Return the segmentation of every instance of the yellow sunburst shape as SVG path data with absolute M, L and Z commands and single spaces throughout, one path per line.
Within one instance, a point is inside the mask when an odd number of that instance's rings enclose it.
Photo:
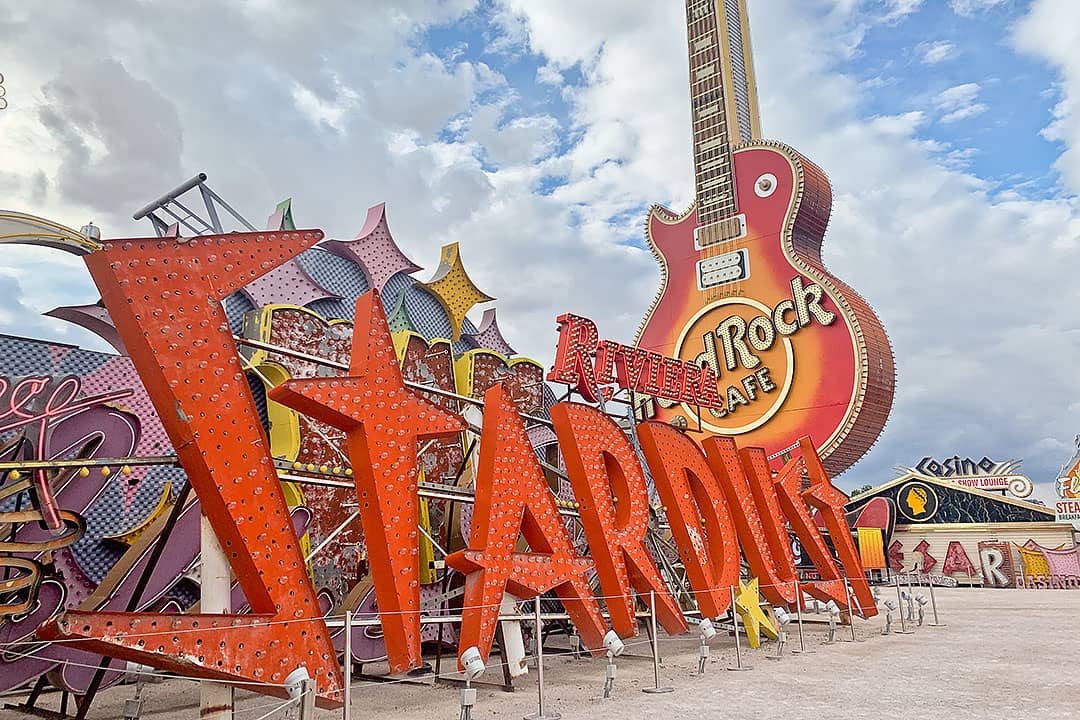
M 736 609 L 739 614 L 751 648 L 757 648 L 760 644 L 760 634 L 763 633 L 774 640 L 778 638 L 778 631 L 772 624 L 768 616 L 762 609 L 760 603 L 758 579 L 753 578 L 747 583 L 740 582 L 739 592 L 735 599 Z
M 462 326 L 467 312 L 477 304 L 496 299 L 480 291 L 467 274 L 461 261 L 458 243 L 452 243 L 442 247 L 440 264 L 433 277 L 428 283 L 418 283 L 433 295 L 444 309 L 451 323 L 454 341 L 460 340 Z

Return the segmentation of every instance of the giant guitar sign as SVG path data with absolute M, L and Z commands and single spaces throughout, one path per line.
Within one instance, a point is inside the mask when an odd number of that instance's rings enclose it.
M 662 287 L 640 326 L 638 347 L 700 366 L 715 379 L 721 405 L 700 409 L 701 428 L 711 433 L 740 436 L 740 442 L 765 447 L 774 457 L 792 448 L 800 435 L 810 435 L 831 474 L 844 471 L 869 449 L 883 428 L 891 408 L 894 385 L 893 355 L 885 331 L 869 305 L 852 289 L 824 269 L 820 251 L 831 208 L 831 187 L 824 173 L 794 150 L 777 142 L 761 142 L 744 1 L 687 0 L 687 10 L 696 202 L 682 215 L 654 205 L 647 220 L 647 239 L 662 269 Z M 680 423 L 678 415 L 696 427 L 699 408 L 690 404 L 657 399 L 659 419 Z

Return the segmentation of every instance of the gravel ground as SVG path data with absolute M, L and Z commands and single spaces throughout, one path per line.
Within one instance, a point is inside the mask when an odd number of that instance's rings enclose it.
M 726 667 L 734 663 L 734 638 L 720 632 L 713 640 L 705 675 L 697 675 L 698 635 L 660 638 L 662 684 L 675 688 L 671 694 L 651 695 L 640 690 L 653 685 L 652 663 L 646 634 L 628 643 L 627 656 L 619 658 L 613 697 L 602 699 L 606 671 L 604 660 L 580 660 L 558 654 L 565 638 L 553 637 L 546 648 L 545 677 L 548 711 L 560 712 L 564 718 L 637 718 L 664 715 L 671 717 L 838 718 L 1037 718 L 1043 720 L 1080 717 L 1080 685 L 1075 679 L 1080 645 L 1080 592 L 1063 590 L 941 589 L 936 591 L 943 627 L 920 627 L 913 634 L 882 636 L 883 616 L 856 622 L 857 642 L 827 644 L 821 623 L 806 624 L 806 645 L 815 652 L 768 660 L 764 655 L 776 653 L 774 643 L 744 654 L 751 671 L 727 672 Z M 352 718 L 457 719 L 459 694 L 455 687 L 354 681 Z M 198 718 L 198 684 L 190 681 L 172 680 L 147 685 L 142 720 Z M 512 694 L 487 686 L 479 686 L 474 718 L 520 718 L 537 710 L 536 674 L 533 668 Z M 275 699 L 237 690 L 237 720 L 284 717 Z M 121 685 L 101 692 L 89 713 L 88 720 L 122 717 L 123 702 L 134 695 L 134 685 Z M 59 694 L 49 694 L 38 705 L 56 710 Z M 341 711 L 317 710 L 317 720 L 341 718 Z M 492 666 L 482 679 L 498 682 L 500 670 Z M 0 718 L 30 717 L 10 710 L 0 710 Z M 798 647 L 797 631 L 792 625 L 789 647 Z M 838 636 L 850 638 L 850 628 L 843 627 Z

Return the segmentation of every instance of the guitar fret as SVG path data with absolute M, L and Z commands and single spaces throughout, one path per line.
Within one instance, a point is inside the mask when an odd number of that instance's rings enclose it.
M 721 18 L 717 11 L 716 0 L 703 0 L 687 4 L 688 47 L 696 196 L 700 222 L 723 213 L 732 214 L 735 208 L 733 169 L 728 130 L 728 121 L 722 72 L 726 67 L 721 45 Z

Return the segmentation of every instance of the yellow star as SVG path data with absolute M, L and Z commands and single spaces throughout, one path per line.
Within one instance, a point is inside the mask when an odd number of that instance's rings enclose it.
M 428 283 L 418 283 L 430 292 L 444 309 L 450 322 L 454 342 L 460 339 L 462 326 L 467 312 L 475 305 L 495 299 L 480 291 L 468 276 L 462 264 L 457 243 L 452 243 L 442 247 L 440 264 L 433 277 Z
M 768 616 L 761 608 L 759 595 L 758 578 L 752 578 L 749 583 L 740 582 L 739 592 L 735 600 L 736 608 L 744 626 L 749 644 L 753 648 L 757 648 L 760 644 L 760 633 L 764 632 L 767 636 L 775 640 L 778 636 L 777 629 L 772 625 Z

